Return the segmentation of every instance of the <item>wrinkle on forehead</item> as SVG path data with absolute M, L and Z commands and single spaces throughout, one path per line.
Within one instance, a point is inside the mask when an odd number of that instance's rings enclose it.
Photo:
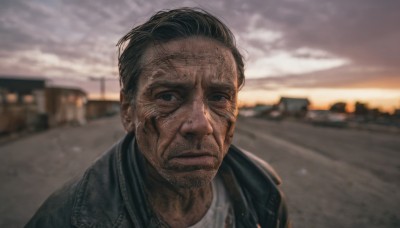
M 162 81 L 167 80 L 171 82 L 193 82 L 199 80 L 206 84 L 210 83 L 216 85 L 222 85 L 222 87 L 227 87 L 227 84 L 237 88 L 237 76 L 236 71 L 231 65 L 233 64 L 226 63 L 220 64 L 216 63 L 202 64 L 197 61 L 189 63 L 182 63 L 174 61 L 170 61 L 170 65 L 163 64 L 156 67 L 148 68 L 143 74 L 147 80 L 142 81 L 147 83 L 144 84 L 150 84 L 155 83 L 160 80 Z
M 174 61 L 187 64 L 195 62 L 208 63 L 226 63 L 226 58 L 229 58 L 229 56 L 222 52 L 217 50 L 214 52 L 210 52 L 210 50 L 203 50 L 203 51 L 195 53 L 191 51 L 183 50 L 176 53 L 166 53 L 160 52 L 156 54 L 152 53 L 151 58 L 149 55 L 150 60 L 146 59 L 144 64 L 144 69 L 150 66 L 156 66 L 164 64 L 168 66 L 168 63 L 173 60 Z M 153 47 L 156 48 L 158 47 Z
M 208 38 L 200 37 L 191 37 L 172 41 L 163 44 L 159 44 L 149 48 L 145 53 L 143 60 L 143 72 L 149 76 L 152 75 L 153 77 L 158 74 L 160 70 L 167 71 L 169 75 L 173 72 L 177 73 L 178 68 L 184 68 L 189 66 L 194 67 L 205 67 L 217 69 L 216 73 L 220 75 L 223 73 L 231 73 L 237 75 L 236 63 L 230 50 L 218 42 Z

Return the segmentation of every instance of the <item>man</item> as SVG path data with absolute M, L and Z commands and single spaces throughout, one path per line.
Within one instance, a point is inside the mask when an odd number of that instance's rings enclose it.
M 65 186 L 46 201 L 26 227 L 268 227 L 289 227 L 284 200 L 278 188 L 279 180 L 267 164 L 254 156 L 231 145 L 238 110 L 237 103 L 238 90 L 244 84 L 244 66 L 242 57 L 235 45 L 231 31 L 215 17 L 199 9 L 182 8 L 174 10 L 158 12 L 145 23 L 131 30 L 118 44 L 120 48 L 119 65 L 121 89 L 121 118 L 128 135 L 89 168 L 81 179 Z

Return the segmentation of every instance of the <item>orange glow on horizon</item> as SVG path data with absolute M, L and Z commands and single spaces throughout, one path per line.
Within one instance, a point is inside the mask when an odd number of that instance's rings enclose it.
M 118 101 L 120 100 L 119 93 L 106 93 L 104 99 L 107 100 L 113 100 Z M 102 99 L 101 95 L 98 93 L 91 93 L 88 95 L 88 99 L 94 100 L 98 100 Z
M 392 112 L 396 109 L 400 108 L 400 90 L 394 89 L 343 89 L 321 88 L 300 89 L 294 88 L 284 88 L 286 89 L 268 90 L 244 90 L 239 93 L 239 106 L 249 106 L 257 104 L 278 104 L 280 97 L 290 97 L 307 98 L 310 100 L 312 109 L 328 109 L 333 104 L 337 102 L 343 102 L 347 103 L 347 111 L 350 112 L 354 111 L 354 105 L 356 101 L 368 104 L 368 108 L 378 108 L 382 111 L 393 113 Z

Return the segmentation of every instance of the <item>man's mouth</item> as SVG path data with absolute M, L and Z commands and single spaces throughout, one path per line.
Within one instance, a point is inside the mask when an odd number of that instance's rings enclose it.
M 216 156 L 209 152 L 193 152 L 192 151 L 188 152 L 180 153 L 179 155 L 173 156 L 170 160 L 173 164 L 181 166 L 191 166 L 200 168 L 209 169 L 214 167 L 217 159 Z

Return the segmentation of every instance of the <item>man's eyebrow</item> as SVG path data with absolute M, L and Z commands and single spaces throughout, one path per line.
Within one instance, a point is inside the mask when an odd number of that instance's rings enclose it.
M 214 91 L 217 90 L 221 90 L 233 92 L 237 90 L 236 89 L 235 85 L 230 83 L 226 83 L 216 82 L 217 83 L 212 83 L 209 87 L 209 89 Z
M 146 90 L 151 91 L 152 91 L 156 88 L 160 88 L 161 87 L 174 89 L 181 90 L 190 90 L 193 86 L 191 83 L 175 81 L 163 80 L 159 81 L 157 81 L 152 83 L 148 86 Z M 236 90 L 235 86 L 233 84 L 229 83 L 221 83 L 217 82 L 219 83 L 212 83 L 212 84 L 208 86 L 208 89 L 212 91 L 222 91 L 235 92 Z
M 170 88 L 182 90 L 189 89 L 192 87 L 190 83 L 180 82 L 176 81 L 162 80 L 160 81 L 156 81 L 150 84 L 147 88 L 147 90 L 153 90 L 153 89 L 161 87 Z

